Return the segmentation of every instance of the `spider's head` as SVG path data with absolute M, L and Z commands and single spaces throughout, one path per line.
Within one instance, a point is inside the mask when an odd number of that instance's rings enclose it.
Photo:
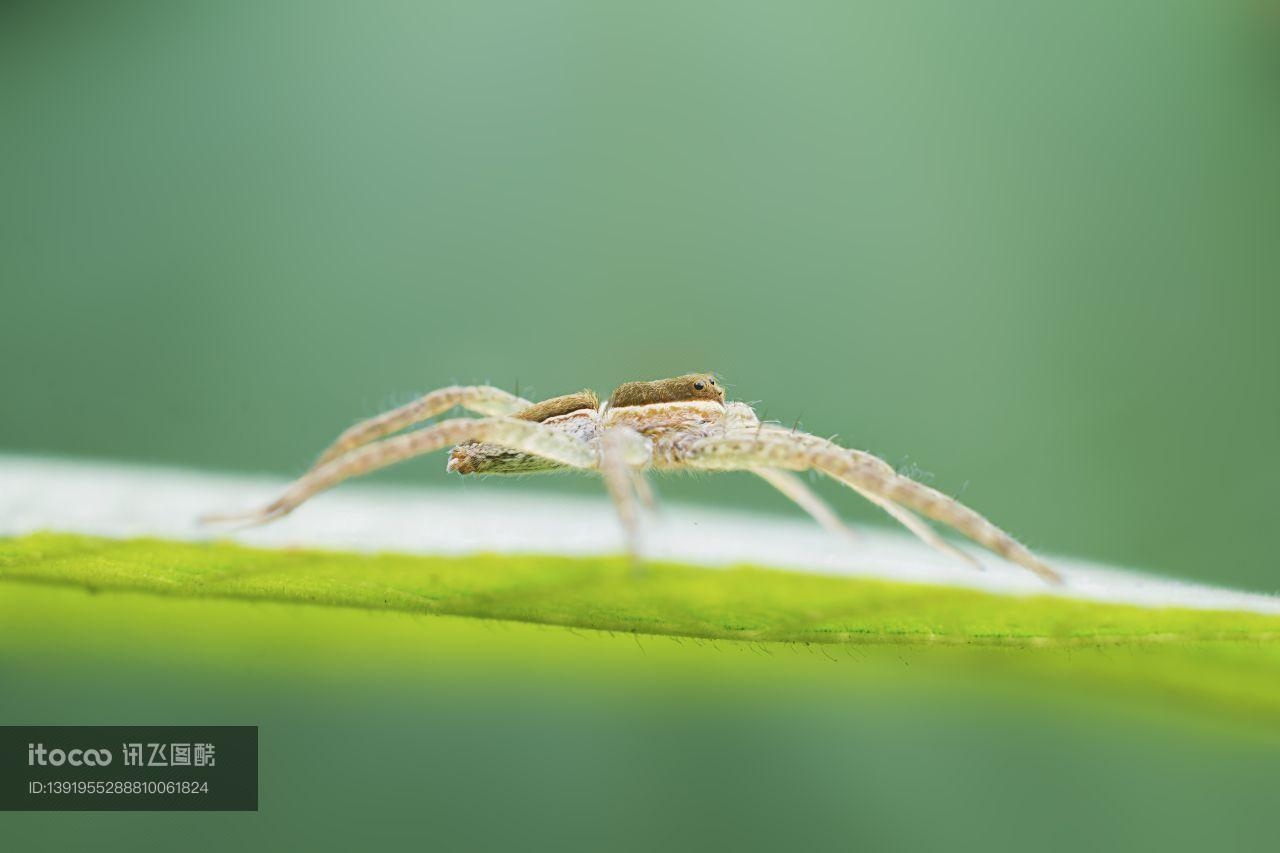
M 718 383 L 714 374 L 693 374 L 673 381 L 685 380 L 688 384 L 688 388 L 690 395 L 689 399 L 702 399 L 715 400 L 723 403 L 725 399 L 725 391 L 723 386 Z

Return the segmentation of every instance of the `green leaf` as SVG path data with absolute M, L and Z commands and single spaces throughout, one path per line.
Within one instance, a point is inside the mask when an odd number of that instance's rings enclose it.
M 1155 609 L 1081 601 L 1046 595 L 1015 597 L 962 589 L 746 568 L 716 570 L 658 563 L 636 578 L 623 559 L 540 556 L 425 556 L 254 549 L 232 544 L 110 539 L 47 533 L 0 541 L 0 642 L 13 649 L 7 625 L 45 626 L 56 636 L 66 600 L 27 595 L 6 614 L 4 593 L 57 586 L 94 590 L 100 609 L 118 606 L 113 623 L 130 622 L 143 643 L 163 643 L 166 607 L 111 593 L 144 593 L 152 602 L 180 599 L 268 602 L 281 613 L 336 607 L 391 621 L 408 614 L 473 617 L 471 624 L 534 623 L 565 628 L 596 641 L 559 646 L 538 660 L 567 660 L 591 647 L 607 656 L 620 653 L 607 632 L 724 642 L 762 654 L 807 646 L 823 660 L 910 662 L 948 678 L 981 679 L 984 687 L 1038 683 L 1077 693 L 1083 688 L 1140 698 L 1155 707 L 1174 695 L 1191 706 L 1250 720 L 1280 734 L 1280 617 L 1238 612 Z M 339 634 L 352 655 L 407 660 L 440 637 L 411 639 L 402 623 L 382 634 L 366 619 L 356 631 L 347 620 L 323 616 L 318 631 Z M 230 654 L 263 654 L 261 647 L 234 636 L 232 629 L 219 629 Z M 444 645 L 485 644 L 487 635 L 462 627 Z M 698 666 L 749 672 L 742 664 L 699 658 Z M 241 617 L 221 609 L 206 618 L 238 625 Z M 673 642 L 664 661 L 677 668 L 686 665 Z M 521 643 L 546 643 L 548 635 L 519 634 Z M 771 680 L 798 664 L 786 663 L 769 670 Z M 510 658 L 511 636 L 500 654 Z
M 1280 637 L 1280 617 L 1234 612 L 1144 608 L 1073 600 L 1049 595 L 1013 597 L 963 589 L 748 568 L 713 570 L 668 564 L 651 565 L 637 578 L 622 559 L 533 556 L 427 556 L 254 549 L 227 543 L 184 543 L 151 539 L 117 540 L 65 534 L 40 534 L 0 541 L 0 579 L 77 585 L 96 590 L 129 590 L 190 597 L 239 598 L 524 621 L 594 629 L 755 641 L 1001 644 L 1033 647 L 1114 644 L 1166 645 L 1208 641 L 1273 642 Z

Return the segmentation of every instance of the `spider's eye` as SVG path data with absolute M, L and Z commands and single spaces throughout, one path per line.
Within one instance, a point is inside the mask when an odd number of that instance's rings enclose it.
M 694 388 L 699 391 L 703 390 L 706 386 L 704 382 L 699 380 L 694 383 Z

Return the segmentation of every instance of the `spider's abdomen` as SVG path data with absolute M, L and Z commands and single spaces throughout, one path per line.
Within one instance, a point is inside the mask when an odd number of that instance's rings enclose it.
M 447 467 L 448 471 L 463 474 L 519 475 L 552 472 L 565 468 L 549 459 L 494 444 L 478 442 L 467 442 L 456 446 L 451 450 Z M 526 420 L 537 420 L 546 425 L 569 432 L 585 442 L 595 441 L 598 431 L 598 411 L 594 408 L 572 408 L 566 413 L 547 415 L 545 411 L 562 411 L 567 408 L 566 401 L 588 402 L 583 395 L 570 395 L 533 406 L 514 416 Z M 529 417 L 532 413 L 543 417 Z

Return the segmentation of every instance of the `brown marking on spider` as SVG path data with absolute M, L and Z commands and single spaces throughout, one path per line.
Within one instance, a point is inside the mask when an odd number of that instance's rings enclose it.
M 632 556 L 638 555 L 639 504 L 652 500 L 644 474 L 648 470 L 749 471 L 767 481 L 829 529 L 846 531 L 830 508 L 791 472 L 816 471 L 851 488 L 879 506 L 933 548 L 977 565 L 975 558 L 948 545 L 917 513 L 946 525 L 988 549 L 1054 583 L 1062 582 L 1058 574 L 1013 538 L 978 513 L 950 497 L 902 475 L 879 458 L 797 430 L 762 422 L 747 403 L 725 402 L 723 387 L 712 374 L 692 374 L 671 379 L 621 384 L 603 406 L 590 390 L 535 404 L 488 386 L 449 387 L 356 425 L 344 432 L 321 456 L 314 467 L 291 485 L 279 499 L 258 511 L 236 516 L 208 516 L 205 520 L 263 524 L 286 515 L 311 497 L 346 480 L 420 455 L 451 447 L 447 469 L 462 474 L 523 474 L 575 470 L 601 474 L 617 507 Z M 485 417 L 447 419 L 408 433 L 394 434 L 458 406 Z
M 669 379 L 623 383 L 610 396 L 609 404 L 611 408 L 638 406 L 661 403 L 686 402 L 700 400 L 710 400 L 724 403 L 726 393 L 713 374 L 690 374 Z
M 529 421 L 544 422 L 551 418 L 570 414 L 583 410 L 597 410 L 600 402 L 597 394 L 589 389 L 577 393 L 553 398 L 529 406 L 514 413 L 513 417 Z

